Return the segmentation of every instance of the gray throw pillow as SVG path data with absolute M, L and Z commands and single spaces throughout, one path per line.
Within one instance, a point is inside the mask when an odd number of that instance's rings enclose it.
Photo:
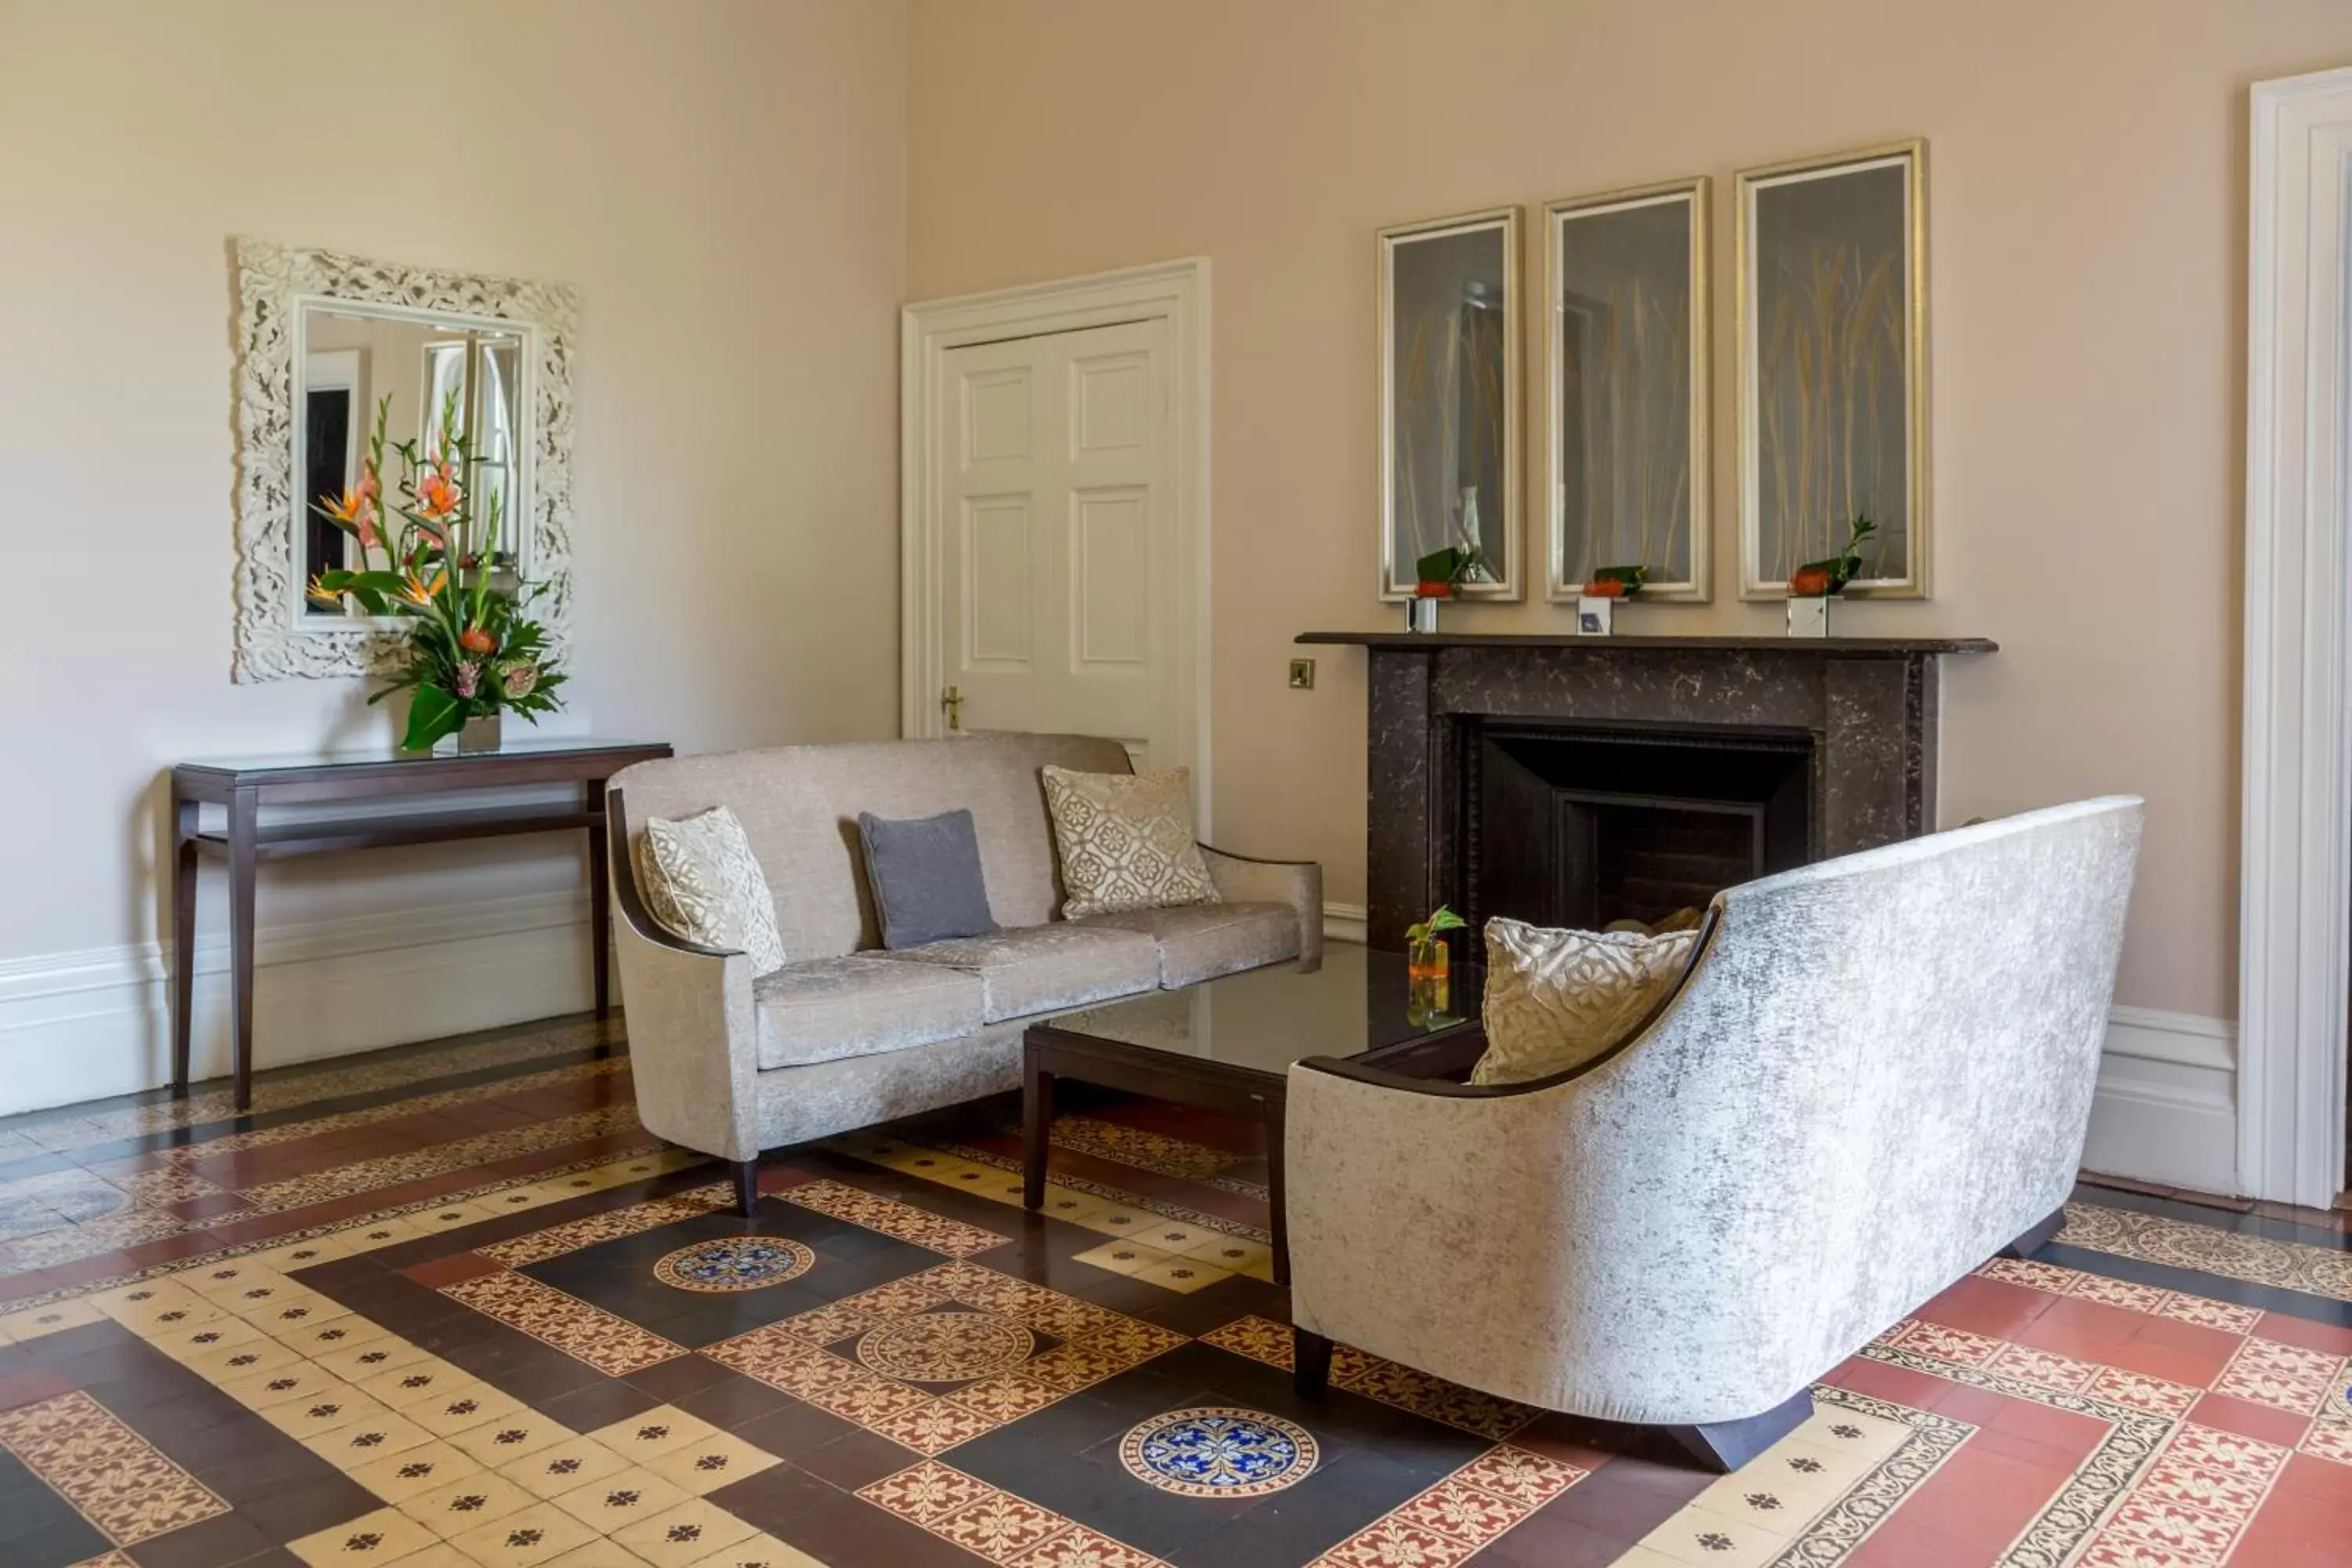
M 900 950 L 946 939 L 992 934 L 998 930 L 988 903 L 972 816 L 967 809 L 958 809 L 928 818 L 889 821 L 862 812 L 858 819 L 864 855 L 886 949 Z

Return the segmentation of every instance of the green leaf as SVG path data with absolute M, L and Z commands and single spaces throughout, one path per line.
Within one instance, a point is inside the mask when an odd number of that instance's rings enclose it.
M 423 684 L 418 686 L 409 710 L 407 728 L 402 744 L 404 750 L 418 752 L 429 750 L 437 740 L 457 731 L 464 725 L 463 702 L 436 686 Z

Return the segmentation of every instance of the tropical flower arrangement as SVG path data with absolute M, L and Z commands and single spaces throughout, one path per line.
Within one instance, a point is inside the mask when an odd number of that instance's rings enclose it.
M 539 590 L 514 580 L 501 564 L 512 558 L 499 550 L 504 497 L 494 489 L 478 516 L 468 495 L 467 438 L 458 431 L 454 395 L 441 409 L 437 440 L 425 451 L 413 439 L 390 445 L 402 468 L 394 494 L 388 501 L 382 493 L 390 397 L 381 399 L 357 485 L 338 497 L 320 497 L 315 509 L 356 541 L 360 565 L 321 571 L 307 590 L 314 600 L 411 622 L 406 666 L 367 699 L 372 704 L 403 689 L 413 692 L 401 747 L 421 752 L 475 721 L 511 710 L 530 719 L 561 707 L 555 692 L 566 677 L 551 660 L 544 627 L 523 613 Z
M 1791 574 L 1788 592 L 1794 597 L 1825 597 L 1837 595 L 1862 572 L 1862 546 L 1876 533 L 1877 524 L 1866 514 L 1857 514 L 1850 526 L 1850 535 L 1845 546 L 1837 555 L 1801 564 Z
M 1647 566 L 1635 564 L 1597 568 L 1580 591 L 1583 596 L 1632 599 L 1646 585 Z
M 1451 598 L 1458 596 L 1464 584 L 1488 578 L 1482 552 L 1475 545 L 1450 545 L 1420 557 L 1416 563 L 1416 598 Z

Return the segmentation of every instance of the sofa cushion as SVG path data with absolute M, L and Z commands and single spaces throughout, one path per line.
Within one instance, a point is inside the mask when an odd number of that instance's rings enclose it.
M 896 822 L 861 812 L 858 820 L 868 879 L 885 947 L 895 951 L 948 939 L 989 934 L 1000 929 L 991 912 L 971 811 L 960 809 L 927 817 Z
M 771 893 L 739 818 L 726 805 L 720 805 L 680 820 L 648 819 L 636 846 L 639 879 L 647 909 L 660 924 L 688 942 L 747 953 L 757 975 L 766 975 L 785 964 L 787 954 L 779 933 Z
M 763 1069 L 793 1067 L 919 1046 L 968 1033 L 981 1026 L 983 987 L 977 976 L 959 970 L 894 963 L 880 954 L 855 954 L 793 963 L 754 983 L 758 1065 Z
M 992 935 L 951 940 L 874 956 L 883 961 L 974 975 L 983 989 L 983 1017 L 990 1022 L 1073 1006 L 1158 987 L 1160 969 L 1158 944 L 1141 932 L 1062 923 L 1004 930 Z
M 1150 935 L 1160 948 L 1159 984 L 1166 988 L 1188 985 L 1217 976 L 1298 957 L 1302 948 L 1297 911 L 1286 903 L 1243 902 L 1189 906 L 1088 917 L 1078 924 L 1087 929 L 1118 929 Z
M 1219 901 L 1220 897 L 1194 837 L 1188 770 L 1181 768 L 1137 774 L 1082 773 L 1049 764 L 1041 768 L 1041 780 L 1051 816 L 1066 895 L 1062 912 L 1068 921 L 1097 914 Z
M 1499 917 L 1488 920 L 1484 931 L 1487 973 L 1481 1016 L 1488 1045 L 1470 1077 L 1475 1085 L 1498 1085 L 1543 1078 L 1579 1065 L 1614 1045 L 1669 991 L 1688 962 L 1698 936 L 1693 930 L 1663 934 L 1549 929 Z

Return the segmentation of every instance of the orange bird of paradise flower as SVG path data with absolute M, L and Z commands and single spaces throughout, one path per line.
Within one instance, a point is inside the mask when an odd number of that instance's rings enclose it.
M 307 588 L 307 596 L 326 604 L 340 605 L 343 596 L 341 591 L 327 589 L 315 576 Z
M 429 586 L 414 574 L 408 574 L 403 596 L 411 603 L 422 606 L 429 605 L 446 583 L 446 571 L 438 573 Z
M 436 520 L 456 512 L 460 503 L 460 491 L 446 465 L 419 479 L 415 492 L 424 516 Z
M 375 512 L 372 498 L 373 478 L 363 478 L 360 489 L 345 489 L 340 498 L 323 494 L 320 499 L 319 508 L 333 521 L 346 527 L 366 546 L 374 546 L 381 542 L 375 527 Z

